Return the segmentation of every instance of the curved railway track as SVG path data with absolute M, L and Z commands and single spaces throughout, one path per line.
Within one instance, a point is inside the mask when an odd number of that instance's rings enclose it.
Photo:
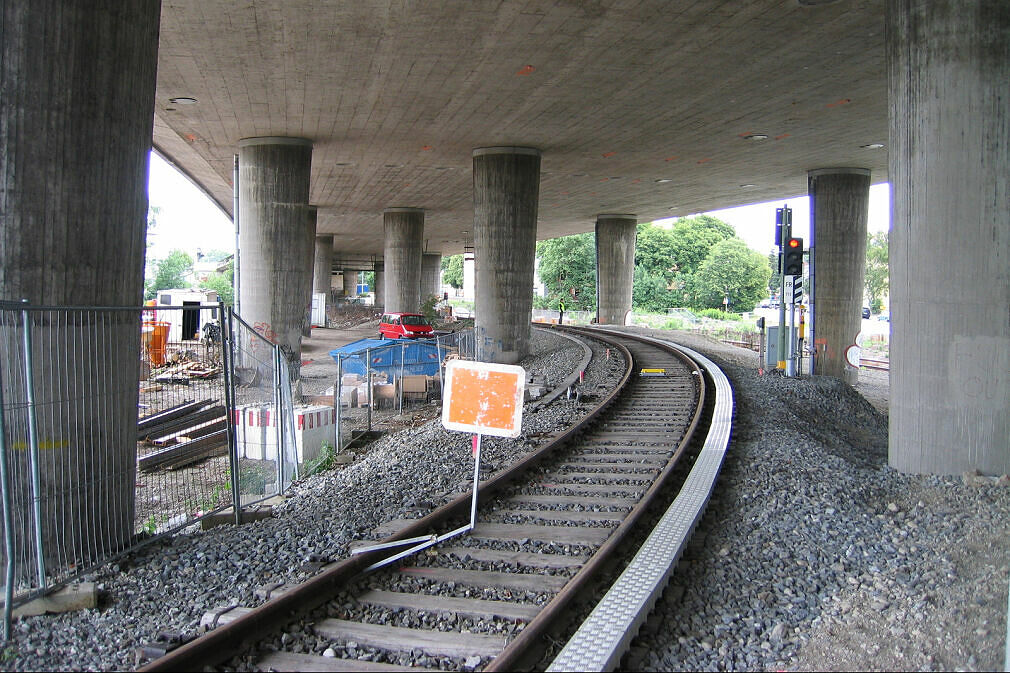
M 541 655 L 546 635 L 566 613 L 574 599 L 625 544 L 683 456 L 702 415 L 706 392 L 705 377 L 695 361 L 671 347 L 628 335 L 591 330 L 591 337 L 607 341 L 623 353 L 628 366 L 618 389 L 601 401 L 585 420 L 509 469 L 481 483 L 476 527 L 467 536 L 450 540 L 376 571 L 362 575 L 364 568 L 396 553 L 398 549 L 365 552 L 333 565 L 301 585 L 273 587 L 268 601 L 256 609 L 230 608 L 218 612 L 214 630 L 150 663 L 142 670 L 184 670 L 219 665 L 263 641 L 255 660 L 245 654 L 245 664 L 260 670 L 390 670 L 398 666 L 500 670 L 533 665 Z M 383 531 L 400 529 L 384 541 L 447 532 L 469 515 L 470 494 L 465 494 L 422 519 L 387 523 Z M 329 657 L 284 651 L 285 641 L 275 634 L 294 620 L 305 617 L 316 638 L 332 644 Z

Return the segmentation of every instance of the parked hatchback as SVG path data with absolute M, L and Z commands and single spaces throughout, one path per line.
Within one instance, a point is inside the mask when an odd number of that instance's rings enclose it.
M 414 313 L 388 313 L 381 316 L 379 328 L 379 339 L 389 338 L 393 339 L 402 338 L 421 338 L 433 336 L 433 327 L 423 315 Z

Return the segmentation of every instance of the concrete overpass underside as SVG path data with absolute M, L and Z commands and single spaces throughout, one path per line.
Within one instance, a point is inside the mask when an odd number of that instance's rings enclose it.
M 822 227 L 863 237 L 862 191 L 825 176 L 868 172 L 873 183 L 891 180 L 894 203 L 892 250 L 892 464 L 913 472 L 1010 471 L 1010 369 L 1010 222 L 1007 181 L 1010 132 L 1004 85 L 1010 78 L 1010 5 L 1002 0 L 774 0 L 671 2 L 666 0 L 446 2 L 279 0 L 175 0 L 124 7 L 118 0 L 14 0 L 4 5 L 0 29 L 2 222 L 0 296 L 50 302 L 130 303 L 139 283 L 115 283 L 123 297 L 109 295 L 106 278 L 135 274 L 143 255 L 142 156 L 153 145 L 231 213 L 235 154 L 251 146 L 279 156 L 292 146 L 309 148 L 311 157 L 260 166 L 256 185 L 240 188 L 239 214 L 283 212 L 299 235 L 299 259 L 313 259 L 306 235 L 333 236 L 333 260 L 367 258 L 391 288 L 421 273 L 384 262 L 384 212 L 410 208 L 424 212 L 420 254 L 454 254 L 473 244 L 481 278 L 506 274 L 508 287 L 477 309 L 478 324 L 500 341 L 495 352 L 520 354 L 526 337 L 506 329 L 505 317 L 521 310 L 502 301 L 533 286 L 526 270 L 479 268 L 505 245 L 525 250 L 536 239 L 592 231 L 600 214 L 621 213 L 640 222 L 805 193 L 814 175 Z M 861 250 L 836 240 L 830 244 L 852 262 L 837 273 L 855 275 Z M 265 220 L 272 249 L 285 250 L 284 230 Z M 127 252 L 114 260 L 88 241 L 98 238 Z M 507 239 L 510 213 L 522 213 L 515 241 Z M 62 286 L 80 276 L 89 280 L 68 294 Z M 282 190 L 305 175 L 308 189 Z M 297 194 L 293 203 L 270 200 L 279 193 Z M 843 313 L 860 302 L 838 298 Z M 39 244 L 32 241 L 41 226 L 49 233 Z

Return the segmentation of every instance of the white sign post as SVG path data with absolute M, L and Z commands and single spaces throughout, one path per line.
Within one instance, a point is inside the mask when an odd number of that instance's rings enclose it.
M 414 538 L 356 549 L 352 554 L 378 549 L 411 544 L 415 546 L 372 565 L 367 571 L 386 565 L 418 551 L 473 529 L 475 525 L 480 464 L 481 440 L 484 434 L 506 437 L 516 437 L 520 435 L 526 377 L 525 370 L 520 366 L 460 360 L 451 360 L 446 367 L 443 394 L 442 423 L 447 430 L 474 433 L 473 442 L 474 467 L 470 523 L 441 536 L 433 535 Z

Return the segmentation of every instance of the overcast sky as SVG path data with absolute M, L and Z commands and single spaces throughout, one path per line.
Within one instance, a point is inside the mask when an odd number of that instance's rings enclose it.
M 172 249 L 182 249 L 193 255 L 199 247 L 204 252 L 215 249 L 233 252 L 235 244 L 234 230 L 230 219 L 207 197 L 181 174 L 157 155 L 152 152 L 149 185 L 150 206 L 160 208 L 157 218 L 157 227 L 149 238 L 151 245 L 149 256 L 153 259 L 163 259 Z M 787 205 L 793 210 L 793 234 L 809 241 L 809 202 L 805 194 L 797 197 L 707 213 L 731 224 L 740 236 L 751 248 L 760 252 L 768 252 L 773 248 L 775 213 L 777 208 Z M 889 184 L 882 183 L 871 187 L 868 223 L 868 229 L 872 232 L 889 230 Z

